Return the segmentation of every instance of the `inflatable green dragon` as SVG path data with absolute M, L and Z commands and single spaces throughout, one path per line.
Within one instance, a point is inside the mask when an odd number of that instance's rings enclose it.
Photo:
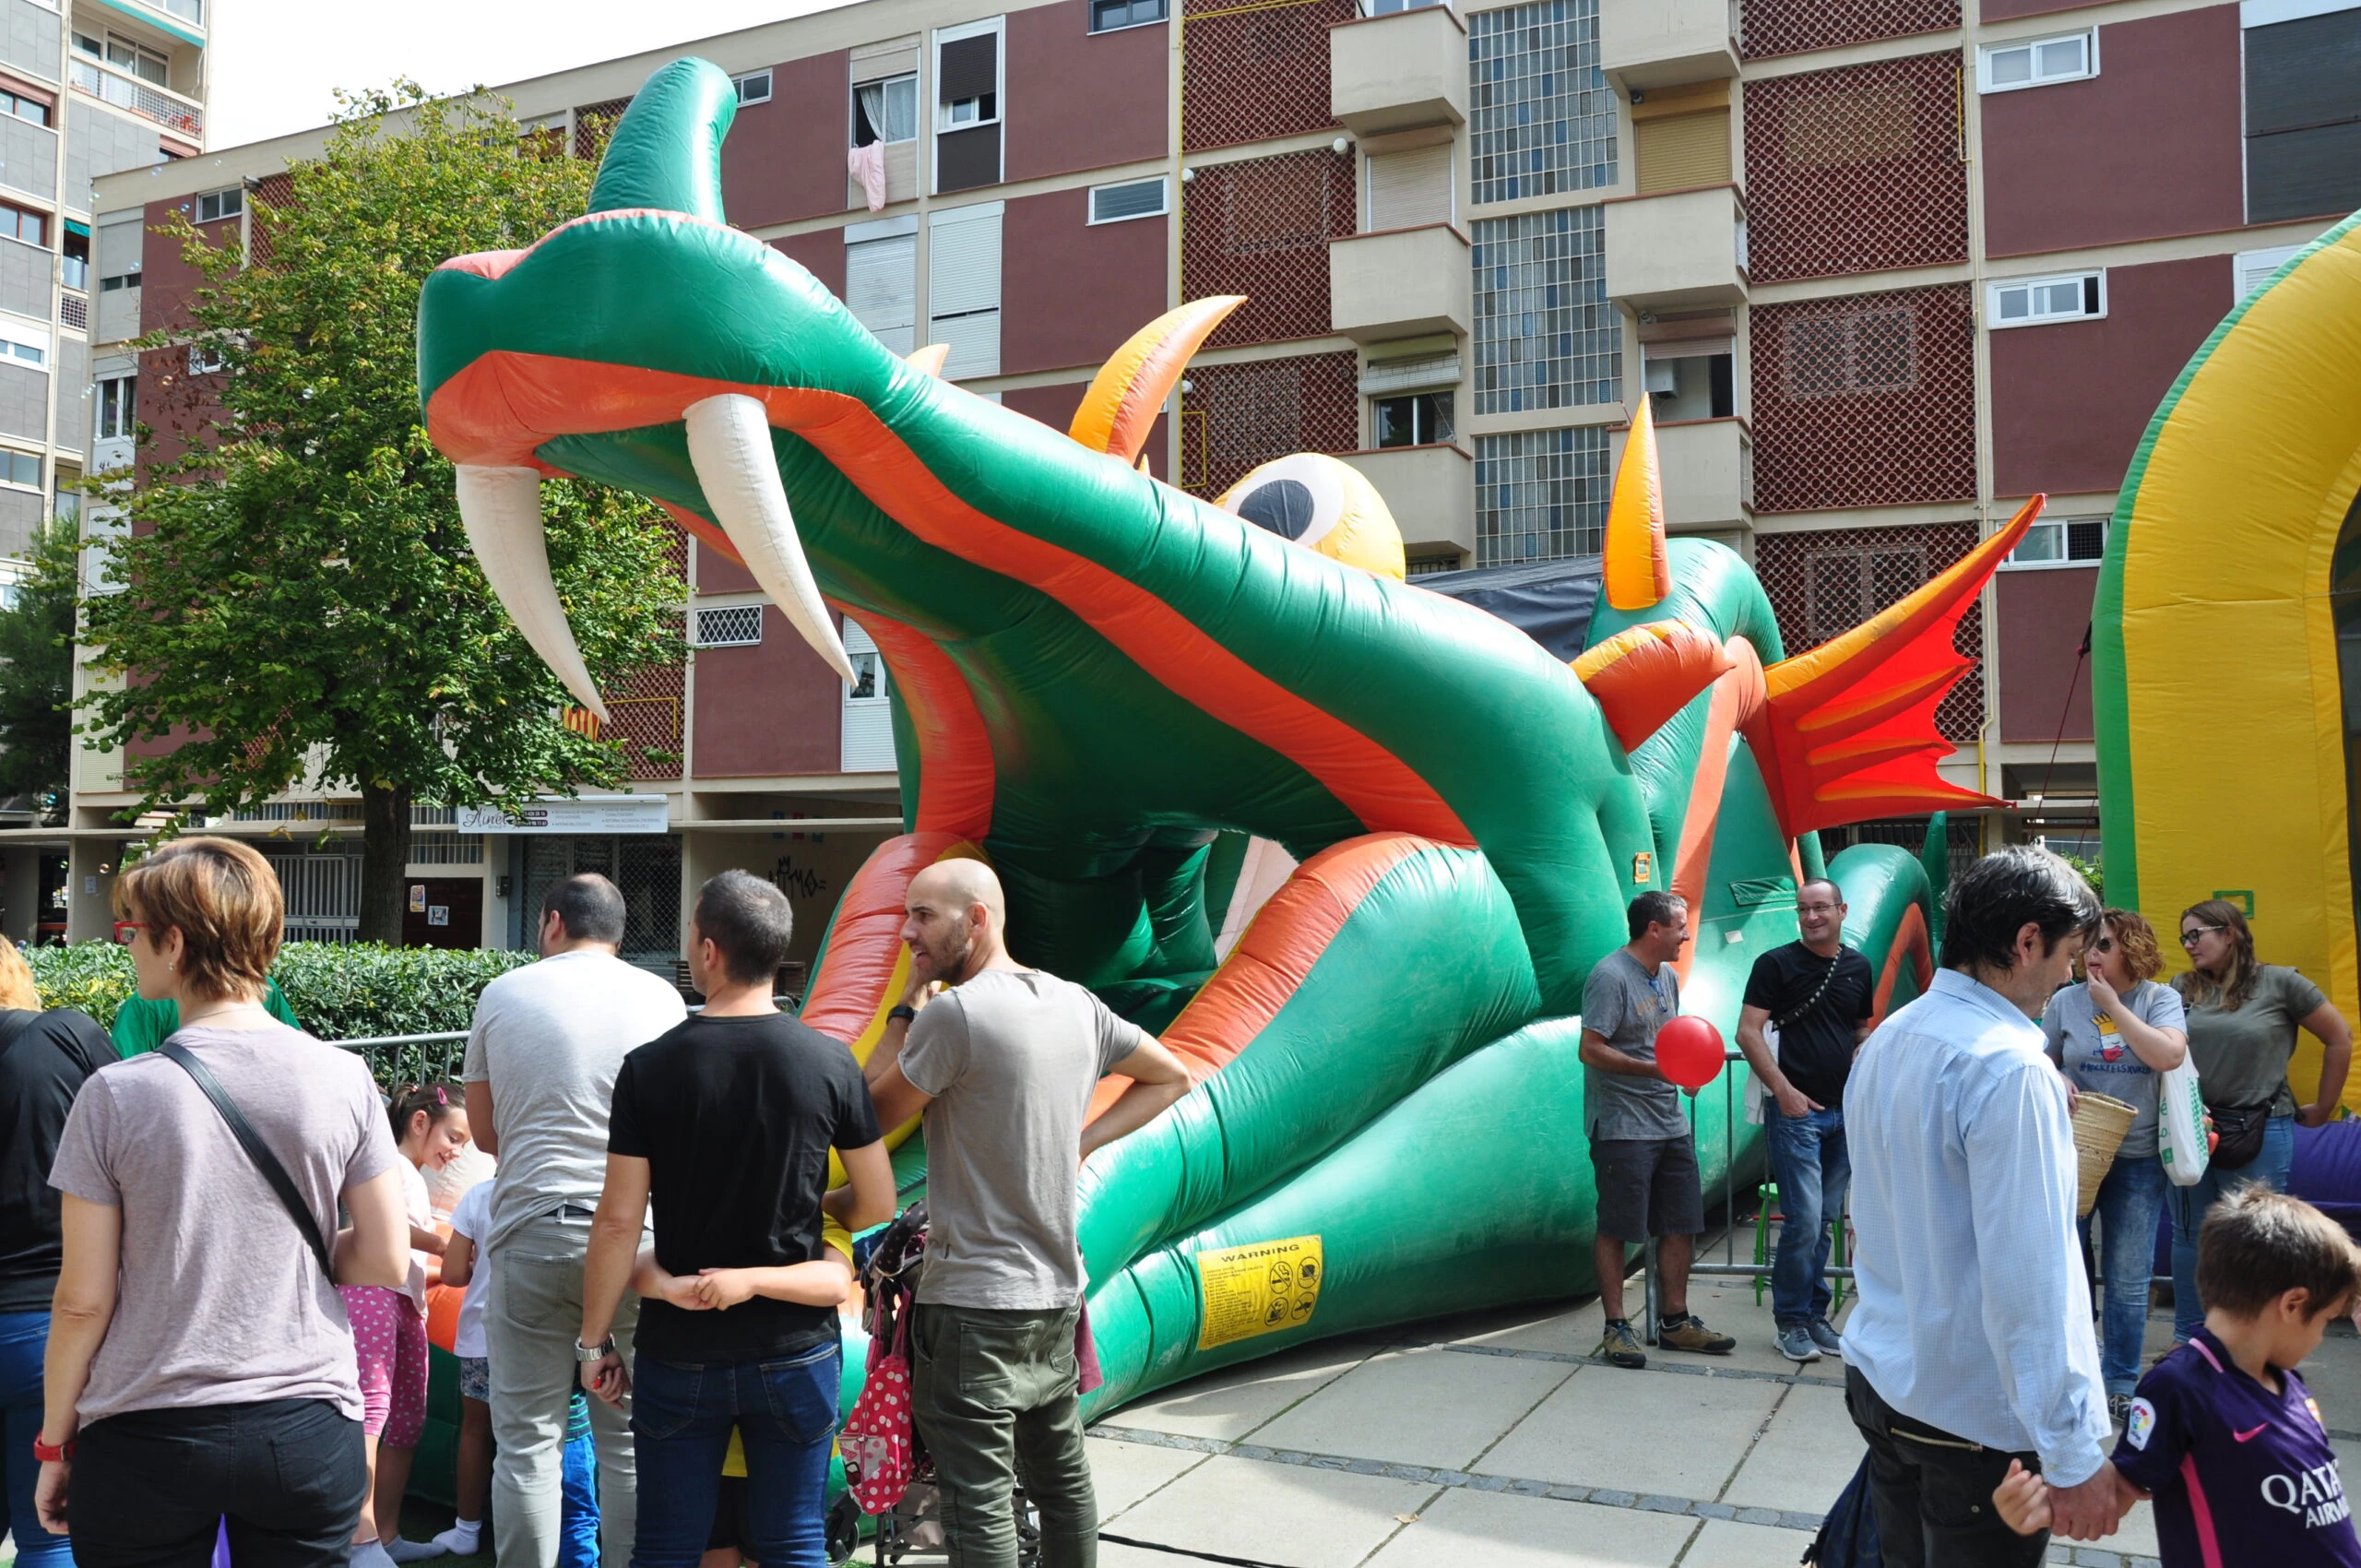
M 1588 968 L 1625 939 L 1625 903 L 1647 886 L 1683 892 L 1694 916 L 1685 1007 L 1732 1029 L 1753 957 L 1793 934 L 1796 883 L 1821 869 L 1816 828 L 1976 800 L 1936 779 L 1932 709 L 1964 663 L 1952 649 L 1954 624 L 2032 511 L 1940 578 L 1823 648 L 1784 662 L 1769 602 L 1741 558 L 1714 543 L 1665 540 L 1643 408 L 1610 521 L 1604 591 L 1572 666 L 1487 612 L 1321 551 L 1347 524 L 1303 506 L 1318 485 L 1248 480 L 1225 511 L 1157 481 L 1129 461 L 1206 322 L 1185 306 L 1109 365 L 1070 436 L 967 392 L 886 350 L 801 267 L 723 220 L 718 160 L 735 96 L 717 66 L 681 60 L 652 77 L 615 129 L 587 214 L 523 251 L 456 257 L 431 278 L 420 306 L 420 383 L 432 437 L 458 466 L 459 501 L 484 573 L 528 637 L 586 707 L 602 709 L 550 580 L 535 487 L 567 473 L 652 496 L 707 545 L 742 562 L 820 655 L 848 674 L 829 607 L 859 619 L 891 668 L 908 831 L 872 855 L 834 917 L 802 1016 L 867 1054 L 907 972 L 896 933 L 908 879 L 944 854 L 988 857 L 1007 887 L 1018 957 L 1089 985 L 1188 1059 L 1198 1084 L 1169 1115 L 1096 1157 L 1083 1173 L 1083 1241 L 1107 1408 L 1191 1373 L 1319 1336 L 1585 1288 L 1592 1216 L 1576 1017 Z M 1914 995 L 1928 975 L 1928 875 L 1904 850 L 1857 847 L 1834 862 L 1884 1007 Z M 1216 937 L 1248 891 L 1241 849 L 1290 871 L 1226 950 Z M 1709 1185 L 1722 1179 L 1724 1095 L 1695 1100 Z

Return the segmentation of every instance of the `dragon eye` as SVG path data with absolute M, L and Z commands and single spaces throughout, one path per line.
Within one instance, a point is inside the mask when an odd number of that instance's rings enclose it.
M 1347 481 L 1360 476 L 1335 458 L 1314 454 L 1298 454 L 1259 466 L 1220 500 L 1223 509 L 1279 537 L 1308 548 L 1315 548 L 1361 501 Z

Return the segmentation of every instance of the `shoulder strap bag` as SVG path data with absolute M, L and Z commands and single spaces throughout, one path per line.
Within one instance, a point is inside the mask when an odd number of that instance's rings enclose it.
M 335 1282 L 331 1254 L 314 1217 L 297 1189 L 291 1178 L 217 1079 L 186 1048 L 168 1040 L 159 1051 L 184 1070 L 209 1099 L 284 1206 L 330 1283 Z
M 1780 1037 L 1784 1030 L 1811 1012 L 1825 993 L 1843 956 L 1841 951 L 1828 960 L 1819 983 L 1809 997 L 1787 1014 L 1765 1021 L 1765 1040 L 1774 1061 L 1780 1057 Z M 1750 1072 L 1746 1091 L 1746 1118 L 1750 1124 L 1761 1125 L 1767 1122 L 1771 1097 L 1760 1075 Z

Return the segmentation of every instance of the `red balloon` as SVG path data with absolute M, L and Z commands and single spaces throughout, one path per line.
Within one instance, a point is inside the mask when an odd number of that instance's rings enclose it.
M 1697 1016 L 1677 1016 L 1659 1029 L 1655 1042 L 1657 1063 L 1670 1082 L 1684 1088 L 1702 1088 L 1720 1074 L 1725 1064 L 1726 1050 L 1723 1039 L 1711 1021 Z

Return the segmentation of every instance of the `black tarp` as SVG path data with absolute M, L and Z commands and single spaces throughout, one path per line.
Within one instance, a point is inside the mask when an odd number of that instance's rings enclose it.
M 1599 599 L 1604 565 L 1597 556 L 1423 575 L 1413 579 L 1415 586 L 1446 595 L 1486 611 L 1513 624 L 1560 660 L 1571 661 L 1584 650 L 1590 623 Z

